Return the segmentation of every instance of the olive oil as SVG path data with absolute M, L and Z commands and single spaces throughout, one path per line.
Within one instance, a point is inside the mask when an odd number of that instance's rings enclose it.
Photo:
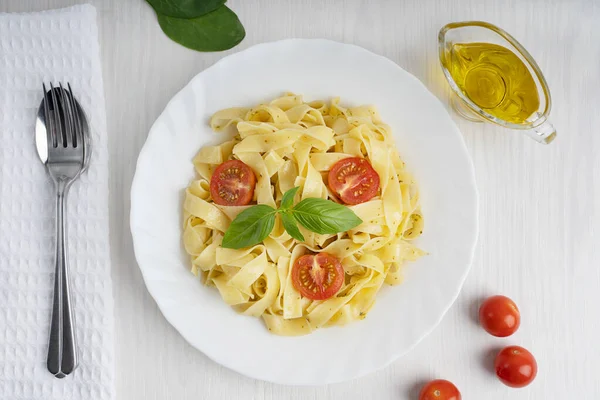
M 510 50 L 497 44 L 485 43 L 461 43 L 452 45 L 450 57 L 451 63 L 449 70 L 454 80 L 464 94 L 474 103 L 488 113 L 500 119 L 517 124 L 525 122 L 532 114 L 538 110 L 540 103 L 537 86 L 529 70 L 520 58 Z

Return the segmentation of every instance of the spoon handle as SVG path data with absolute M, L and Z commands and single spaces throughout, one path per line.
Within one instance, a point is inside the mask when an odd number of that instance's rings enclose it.
M 53 305 L 47 363 L 48 370 L 58 378 L 63 378 L 70 374 L 77 366 L 77 358 L 73 316 L 70 297 L 68 262 L 66 240 L 66 223 L 65 219 L 66 197 L 69 184 L 64 181 L 57 181 L 56 230 L 56 239 L 55 272 Z

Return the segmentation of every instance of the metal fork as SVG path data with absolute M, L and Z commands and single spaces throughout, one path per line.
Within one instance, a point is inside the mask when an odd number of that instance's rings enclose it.
M 56 187 L 56 241 L 54 294 L 47 363 L 47 369 L 58 378 L 63 378 L 75 370 L 78 360 L 75 333 L 74 319 L 71 304 L 66 235 L 66 223 L 65 219 L 66 199 L 70 187 L 86 167 L 89 153 L 87 134 L 87 122 L 83 111 L 73 96 L 70 84 L 66 90 L 60 83 L 58 88 L 50 84 L 50 90 L 43 84 L 44 97 L 40 106 L 36 123 L 36 146 L 40 157 L 47 169 Z

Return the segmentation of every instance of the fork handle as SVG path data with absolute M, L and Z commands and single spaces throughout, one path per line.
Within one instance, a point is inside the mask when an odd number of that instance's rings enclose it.
M 69 186 L 69 182 L 58 180 L 56 186 L 57 190 L 56 199 L 56 248 L 53 304 L 47 362 L 47 369 L 58 378 L 63 378 L 73 372 L 77 366 L 77 356 L 73 314 L 71 306 L 68 262 L 66 240 L 66 223 L 65 219 L 66 197 Z

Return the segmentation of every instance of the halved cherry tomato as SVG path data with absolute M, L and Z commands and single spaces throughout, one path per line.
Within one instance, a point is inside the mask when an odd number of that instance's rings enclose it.
M 353 205 L 368 201 L 376 195 L 380 186 L 380 179 L 377 173 L 366 159 L 357 157 L 351 157 L 339 161 L 333 165 L 328 174 L 328 184 L 330 188 L 344 203 Z
M 230 160 L 221 164 L 215 169 L 211 178 L 210 187 L 211 196 L 214 202 L 220 205 L 229 206 L 239 206 L 246 205 L 252 201 L 256 180 L 255 174 L 249 166 L 239 160 Z
M 501 381 L 506 385 L 511 387 L 518 388 L 524 387 L 530 384 L 535 378 L 537 374 L 537 362 L 531 353 L 527 350 L 519 346 L 508 346 L 500 351 L 495 360 L 495 366 L 496 374 Z
M 461 400 L 461 395 L 459 391 L 456 386 L 452 383 L 446 380 L 438 379 L 439 380 L 434 380 L 426 384 L 422 389 L 420 393 L 419 400 Z
M 314 300 L 322 300 L 327 299 L 333 296 L 340 290 L 345 278 L 345 273 L 340 261 L 334 256 L 324 252 L 313 255 L 304 255 L 298 258 L 295 262 L 292 269 L 292 283 L 296 290 L 304 297 Z
M 502 337 L 506 337 L 511 335 L 519 328 L 520 322 L 520 313 L 515 303 L 508 297 L 497 295 L 489 298 L 484 301 L 480 307 L 479 312 L 479 317 L 480 323 L 485 330 L 493 336 Z

